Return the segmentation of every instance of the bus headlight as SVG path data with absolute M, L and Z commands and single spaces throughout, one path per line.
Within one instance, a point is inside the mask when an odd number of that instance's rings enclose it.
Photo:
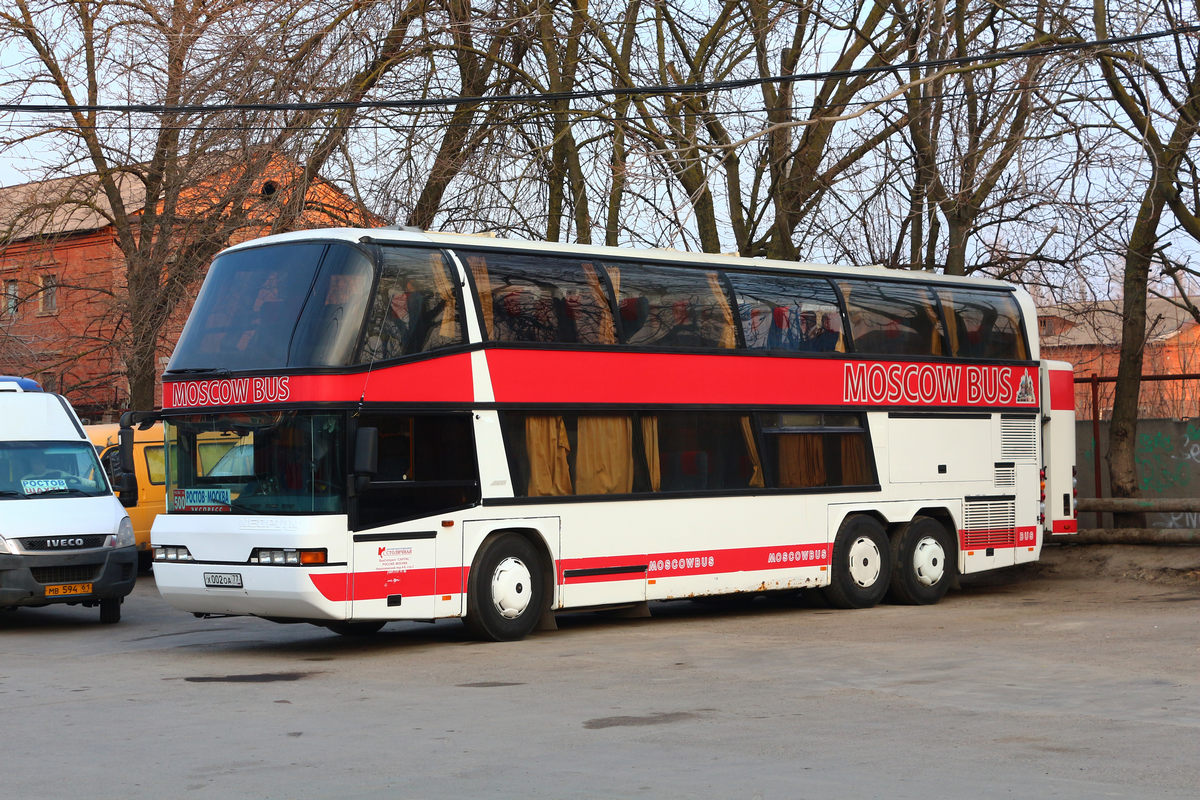
M 303 564 L 307 565 L 324 564 L 327 560 L 327 555 L 324 549 L 303 550 L 288 548 L 255 548 L 250 555 L 249 563 L 258 564 L 283 565 L 294 566 Z
M 121 519 L 117 532 L 114 536 L 110 537 L 110 546 L 116 548 L 129 546 L 133 546 L 136 542 L 134 531 L 130 519 L 126 516 Z
M 155 545 L 153 548 L 153 558 L 155 562 L 166 561 L 193 561 L 192 555 L 186 546 Z

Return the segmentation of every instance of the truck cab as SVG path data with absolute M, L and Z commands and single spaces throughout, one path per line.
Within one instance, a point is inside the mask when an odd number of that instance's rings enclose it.
M 116 497 L 77 415 L 63 396 L 41 391 L 33 381 L 0 376 L 0 521 L 0 609 L 57 604 L 99 608 L 101 623 L 119 622 L 123 598 L 132 592 L 136 579 L 138 559 L 132 523 Z

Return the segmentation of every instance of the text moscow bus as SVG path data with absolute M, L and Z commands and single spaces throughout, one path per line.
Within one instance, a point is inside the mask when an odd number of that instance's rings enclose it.
M 173 606 L 202 615 L 246 615 L 323 625 L 340 632 L 369 632 L 389 621 L 462 617 L 474 634 L 495 639 L 519 638 L 565 609 L 635 606 L 656 600 L 819 587 L 836 607 L 869 607 L 887 596 L 904 603 L 936 603 L 958 575 L 1037 560 L 1047 533 L 1074 532 L 1072 372 L 1066 363 L 1039 361 L 1035 311 L 1028 294 L 1002 282 L 868 268 L 814 266 L 736 258 L 540 244 L 385 230 L 323 230 L 269 237 L 230 248 L 215 259 L 162 381 L 168 506 L 152 530 L 156 585 Z

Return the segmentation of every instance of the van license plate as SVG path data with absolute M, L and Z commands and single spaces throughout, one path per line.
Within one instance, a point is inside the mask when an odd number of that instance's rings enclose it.
M 93 583 L 70 583 L 68 584 L 47 585 L 45 588 L 45 596 L 50 597 L 68 596 L 93 593 Z
M 203 575 L 205 586 L 211 588 L 243 588 L 242 577 L 240 573 L 211 573 L 207 572 Z

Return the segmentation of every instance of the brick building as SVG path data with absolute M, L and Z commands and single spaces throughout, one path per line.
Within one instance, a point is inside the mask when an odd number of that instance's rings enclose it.
M 0 188 L 0 373 L 34 377 L 47 389 L 64 393 L 90 421 L 110 420 L 127 406 L 128 390 L 123 359 L 114 341 L 120 321 L 120 298 L 126 281 L 125 264 L 111 220 L 110 206 L 93 174 Z M 277 158 L 251 188 L 241 208 L 247 220 L 225 244 L 231 244 L 268 233 L 297 168 Z M 377 226 L 383 221 L 361 208 L 325 180 L 317 179 L 310 185 L 297 229 L 338 225 Z M 200 284 L 189 287 L 190 299 L 164 327 L 158 354 L 159 373 L 166 362 Z M 145 209 L 144 184 L 129 176 L 118 183 L 123 203 L 128 212 L 140 214 Z M 202 208 L 209 189 L 202 187 L 182 193 L 181 204 Z M 210 186 L 221 184 L 224 172 L 206 180 Z M 182 218 L 193 212 L 185 207 L 178 212 Z
M 1059 359 L 1073 363 L 1076 378 L 1115 377 L 1117 373 L 1122 320 L 1121 300 L 1107 300 L 1039 308 L 1038 324 L 1043 358 Z M 1147 302 L 1147 336 L 1142 374 L 1176 376 L 1200 373 L 1200 326 L 1188 311 L 1167 299 L 1151 297 Z M 1139 419 L 1176 419 L 1200 417 L 1200 380 L 1143 381 L 1139 401 Z M 1091 419 L 1093 412 L 1091 384 L 1076 383 L 1076 414 L 1079 419 Z M 1099 410 L 1101 419 L 1110 419 L 1113 405 L 1113 383 L 1099 383 Z

